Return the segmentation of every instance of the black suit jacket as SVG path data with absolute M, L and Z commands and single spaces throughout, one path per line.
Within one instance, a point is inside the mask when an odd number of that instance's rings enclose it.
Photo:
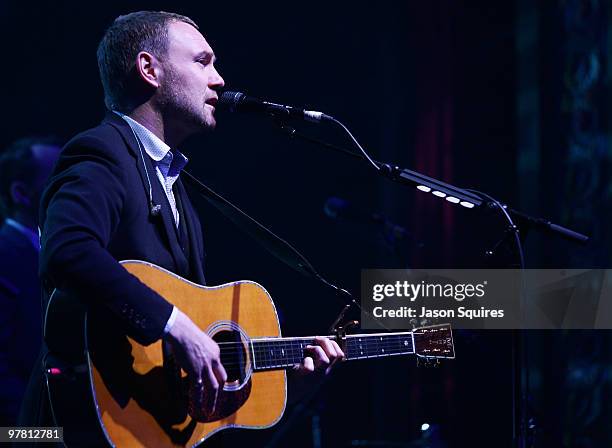
M 203 263 L 203 240 L 199 221 L 180 180 L 175 183 L 174 191 L 182 211 L 181 222 L 188 237 L 188 247 L 182 248 L 169 203 L 146 151 L 141 155 L 137 141 L 129 125 L 115 113 L 109 113 L 101 124 L 74 137 L 63 149 L 53 174 L 42 198 L 40 220 L 42 229 L 40 271 L 44 287 L 48 292 L 55 288 L 80 298 L 99 314 L 108 313 L 120 325 L 123 332 L 143 344 L 149 344 L 159 339 L 173 307 L 164 299 L 122 268 L 116 261 L 131 259 L 144 260 L 158 265 L 200 284 L 204 284 Z M 161 214 L 155 217 L 150 213 L 149 186 L 144 164 L 147 168 L 154 204 L 161 204 Z
M 37 273 L 38 267 L 38 252 L 27 237 L 9 225 L 5 224 L 0 227 L 0 426 L 15 425 L 18 412 L 28 379 L 41 345 L 41 292 Z

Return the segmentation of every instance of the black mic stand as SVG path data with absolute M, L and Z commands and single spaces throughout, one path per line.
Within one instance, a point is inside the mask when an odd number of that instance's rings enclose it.
M 590 237 L 562 226 L 545 219 L 533 217 L 525 213 L 510 208 L 506 205 L 493 200 L 489 195 L 473 190 L 463 189 L 414 171 L 374 160 L 373 162 L 378 166 L 378 173 L 394 182 L 408 186 L 412 186 L 424 192 L 430 192 L 437 196 L 448 199 L 460 199 L 456 202 L 450 201 L 468 208 L 485 207 L 489 209 L 499 209 L 498 204 L 515 220 L 524 233 L 531 229 L 539 230 L 544 232 L 556 234 L 570 241 L 582 244 L 587 244 Z M 286 133 L 291 137 L 330 149 L 357 159 L 365 160 L 364 156 L 349 149 L 308 136 L 299 132 L 275 115 L 275 123 Z
M 485 193 L 459 188 L 417 172 L 386 163 L 382 163 L 370 158 L 365 151 L 344 125 L 332 117 L 329 119 L 342 127 L 363 154 L 303 134 L 287 124 L 286 117 L 274 115 L 274 121 L 280 129 L 291 137 L 321 146 L 370 163 L 376 168 L 379 174 L 397 183 L 413 187 L 469 209 L 483 207 L 487 209 L 500 211 L 508 222 L 508 226 L 499 242 L 491 249 L 484 253 L 490 260 L 509 238 L 514 238 L 519 257 L 521 271 L 525 269 L 522 242 L 529 230 L 533 229 L 555 234 L 575 243 L 586 244 L 589 240 L 588 236 L 541 218 L 536 218 L 522 212 L 512 209 Z M 512 345 L 513 383 L 513 445 L 517 448 L 526 448 L 532 445 L 535 424 L 527 415 L 528 398 L 527 394 L 528 378 L 525 337 L 520 330 L 514 330 Z M 524 312 L 525 290 L 522 286 L 520 299 L 521 305 L 520 309 Z M 343 317 L 344 311 L 339 318 Z

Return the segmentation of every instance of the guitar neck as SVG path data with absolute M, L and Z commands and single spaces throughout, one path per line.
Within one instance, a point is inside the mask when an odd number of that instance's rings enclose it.
M 314 344 L 314 337 L 292 337 L 288 338 L 264 338 L 251 340 L 251 354 L 254 361 L 253 366 L 255 371 L 290 368 L 302 362 L 306 347 Z M 414 332 L 397 333 L 367 334 L 347 335 L 344 341 L 344 349 L 346 360 L 353 360 L 389 356 L 414 354 Z M 328 339 L 335 339 L 335 336 L 327 336 Z

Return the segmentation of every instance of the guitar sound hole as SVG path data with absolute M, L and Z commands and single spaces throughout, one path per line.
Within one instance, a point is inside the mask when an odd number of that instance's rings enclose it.
M 227 379 L 226 383 L 230 384 L 236 382 L 241 385 L 246 377 L 246 371 L 247 357 L 243 343 L 241 339 L 241 335 L 239 331 L 224 330 L 214 334 L 213 339 L 219 344 L 221 361 L 226 371 L 227 375 Z

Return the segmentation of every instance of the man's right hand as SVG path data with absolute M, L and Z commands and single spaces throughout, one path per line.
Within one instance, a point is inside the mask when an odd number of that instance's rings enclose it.
M 223 386 L 227 378 L 227 374 L 220 360 L 220 349 L 217 343 L 200 329 L 187 315 L 179 310 L 176 319 L 171 328 L 164 338 L 171 343 L 176 358 L 179 364 L 188 375 L 191 382 L 192 389 L 190 393 L 195 409 L 198 414 L 203 411 L 204 415 L 209 415 L 214 412 L 219 388 Z

